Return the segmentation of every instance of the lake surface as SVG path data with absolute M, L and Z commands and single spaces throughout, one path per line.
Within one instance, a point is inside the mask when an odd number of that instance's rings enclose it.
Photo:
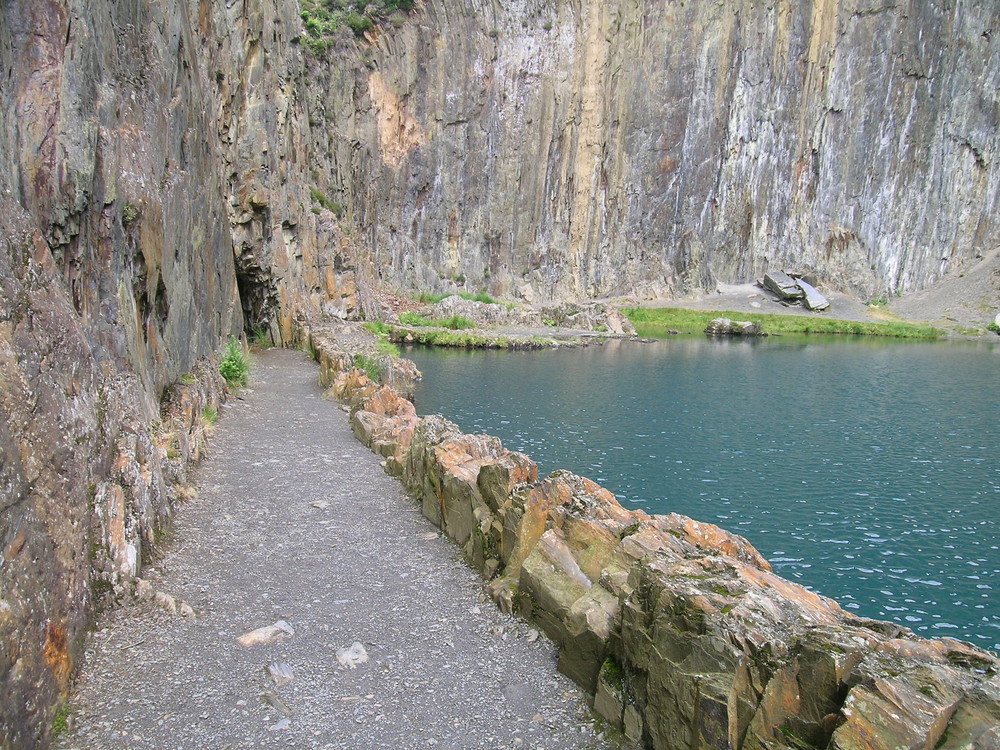
M 682 337 L 651 343 L 617 342 L 580 349 L 532 352 L 499 352 L 412 348 L 405 352 L 425 374 L 415 399 L 418 414 L 442 413 L 467 432 L 498 435 L 507 447 L 530 455 L 542 473 L 565 468 L 594 480 L 616 493 L 623 504 L 656 513 L 678 512 L 746 536 L 771 562 L 778 573 L 835 599 L 856 614 L 899 622 L 923 635 L 957 637 L 996 651 L 1000 646 L 1000 346 L 983 344 L 894 342 L 823 337 L 782 337 L 751 341 Z

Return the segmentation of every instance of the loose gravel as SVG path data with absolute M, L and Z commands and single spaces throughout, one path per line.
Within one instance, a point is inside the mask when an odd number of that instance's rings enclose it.
M 378 459 L 352 438 L 343 409 L 323 396 L 316 383 L 316 366 L 299 352 L 273 350 L 258 355 L 251 390 L 225 407 L 212 442 L 213 455 L 195 472 L 198 496 L 181 507 L 173 521 L 173 541 L 154 569 L 143 570 L 156 589 L 191 604 L 198 616 L 192 619 L 170 614 L 153 601 L 130 603 L 104 614 L 88 641 L 84 665 L 72 698 L 71 729 L 56 742 L 59 748 L 129 749 L 154 748 L 603 748 L 617 745 L 594 728 L 582 692 L 555 670 L 555 648 L 527 624 L 501 614 L 484 596 L 482 581 L 459 558 L 457 549 L 424 518 L 398 482 L 382 473 Z M 239 635 L 284 620 L 295 634 L 246 648 L 236 642 Z

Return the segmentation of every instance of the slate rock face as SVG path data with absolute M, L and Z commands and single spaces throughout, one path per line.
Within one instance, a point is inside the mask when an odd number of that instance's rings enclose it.
M 312 66 L 314 86 L 305 93 L 310 113 L 326 113 L 326 132 L 342 132 L 319 162 L 341 188 L 339 198 L 361 225 L 382 278 L 399 288 L 467 289 L 522 296 L 532 301 L 626 294 L 642 297 L 750 280 L 779 267 L 809 269 L 825 282 L 866 295 L 919 289 L 996 248 L 999 184 L 996 90 L 1000 81 L 1000 47 L 992 4 L 931 2 L 881 6 L 808 0 L 781 5 L 750 2 L 698 3 L 555 2 L 536 7 L 515 3 L 466 4 L 460 0 L 429 0 L 404 28 L 382 30 L 363 46 L 372 66 L 362 71 L 339 62 Z
M 0 698 L 0 747 L 33 747 L 36 725 L 46 719 L 49 706 L 69 688 L 69 679 L 80 652 L 77 635 L 87 618 L 89 562 L 86 552 L 90 521 L 88 507 L 99 447 L 98 370 L 69 299 L 62 288 L 49 249 L 24 212 L 6 191 L 0 198 L 0 460 L 0 643 L 0 674 L 5 676 Z

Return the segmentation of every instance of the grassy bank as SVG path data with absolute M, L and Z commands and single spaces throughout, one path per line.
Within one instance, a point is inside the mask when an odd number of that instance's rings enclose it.
M 434 346 L 475 349 L 533 349 L 552 348 L 558 345 L 552 340 L 536 336 L 508 336 L 490 332 L 459 330 L 447 330 L 424 328 L 409 328 L 392 326 L 390 336 L 391 341 L 398 343 L 415 343 Z
M 944 331 L 930 326 L 899 322 L 864 322 L 814 317 L 726 311 L 706 311 L 675 308 L 627 308 L 622 311 L 633 324 L 640 336 L 663 336 L 672 331 L 687 333 L 702 332 L 712 319 L 726 317 L 736 320 L 749 320 L 761 325 L 767 334 L 798 333 L 813 333 L 842 334 L 907 338 L 932 339 L 942 336 Z

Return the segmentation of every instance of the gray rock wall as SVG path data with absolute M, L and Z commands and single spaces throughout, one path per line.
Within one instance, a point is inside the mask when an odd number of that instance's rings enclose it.
M 1000 57 L 995 4 L 988 2 L 908 2 L 878 5 L 860 0 L 762 3 L 596 2 L 429 0 L 404 29 L 383 31 L 363 51 L 369 69 L 352 77 L 336 62 L 326 85 L 305 91 L 311 117 L 323 118 L 331 147 L 313 152 L 349 206 L 384 281 L 401 288 L 479 288 L 536 299 L 636 293 L 648 296 L 757 278 L 767 268 L 810 268 L 827 280 L 863 294 L 907 292 L 927 285 L 996 247 Z

